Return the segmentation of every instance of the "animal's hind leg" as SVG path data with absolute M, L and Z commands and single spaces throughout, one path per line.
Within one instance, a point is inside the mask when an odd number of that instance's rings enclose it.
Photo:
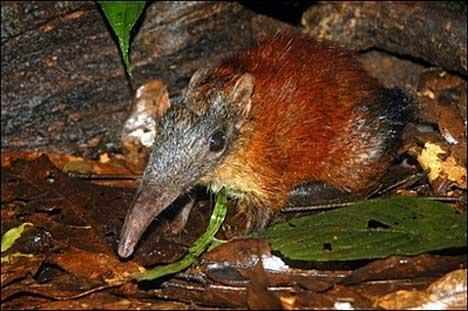
M 286 206 L 287 207 L 310 206 L 316 206 L 326 204 L 338 204 L 366 198 L 367 191 L 352 193 L 336 188 L 324 182 L 318 181 L 310 181 L 297 186 L 290 192 Z

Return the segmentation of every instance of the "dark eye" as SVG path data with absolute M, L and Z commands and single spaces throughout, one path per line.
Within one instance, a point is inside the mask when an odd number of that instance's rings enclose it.
M 211 136 L 209 144 L 209 150 L 212 152 L 218 152 L 222 150 L 223 150 L 224 147 L 226 142 L 226 139 L 224 131 L 220 130 L 218 130 Z

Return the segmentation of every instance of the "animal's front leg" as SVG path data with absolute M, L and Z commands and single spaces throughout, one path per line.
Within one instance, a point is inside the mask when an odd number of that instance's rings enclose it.
M 182 231 L 185 227 L 188 221 L 189 216 L 192 209 L 195 204 L 195 200 L 191 197 L 187 198 L 187 202 L 184 202 L 184 203 L 173 220 L 170 221 L 164 229 L 164 231 L 170 234 L 175 235 L 181 233 Z
M 254 202 L 246 200 L 238 200 L 234 210 L 230 211 L 228 218 L 223 226 L 223 230 L 226 236 L 229 239 L 236 237 L 241 237 L 253 232 L 262 230 L 269 224 L 273 214 L 272 209 L 268 206 L 261 204 L 255 204 Z

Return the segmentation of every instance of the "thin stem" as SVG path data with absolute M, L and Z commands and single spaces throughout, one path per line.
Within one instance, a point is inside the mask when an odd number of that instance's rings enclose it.
M 326 210 L 345 207 L 350 206 L 356 203 L 356 201 L 352 202 L 346 202 L 338 203 L 324 204 L 307 206 L 289 207 L 285 207 L 280 211 L 284 213 L 297 212 L 307 212 L 319 210 Z M 463 201 L 463 197 L 452 197 L 436 196 L 431 197 L 420 197 L 422 198 L 430 200 L 446 202 L 459 202 Z
M 103 175 L 91 173 L 83 173 L 71 172 L 67 172 L 67 175 L 73 178 L 77 178 L 89 180 L 137 180 L 141 179 L 142 175 L 109 175 L 103 174 Z

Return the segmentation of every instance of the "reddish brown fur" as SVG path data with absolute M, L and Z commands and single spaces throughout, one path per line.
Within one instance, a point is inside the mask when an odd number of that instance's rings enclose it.
M 160 145 L 156 144 L 134 204 L 125 221 L 119 247 L 119 254 L 123 257 L 130 256 L 138 240 L 153 218 L 173 202 L 179 193 L 195 183 L 205 183 L 215 189 L 224 186 L 240 198 L 240 207 L 250 213 L 246 226 L 248 230 L 265 226 L 272 211 L 276 211 L 285 205 L 291 191 L 302 182 L 319 181 L 349 191 L 363 190 L 373 187 L 390 163 L 392 149 L 404 123 L 407 99 L 401 91 L 384 89 L 359 66 L 352 53 L 330 45 L 313 41 L 299 35 L 282 35 L 257 47 L 226 60 L 214 69 L 201 69 L 192 78 L 183 101 L 169 108 L 161 122 Z M 214 132 L 225 136 L 226 144 L 221 143 L 222 151 L 210 149 Z M 178 154 L 178 146 L 186 146 Z M 204 144 L 210 138 L 208 146 Z
M 206 91 L 220 87 L 227 92 L 241 75 L 248 72 L 255 77 L 255 87 L 249 119 L 241 129 L 240 140 L 226 160 L 206 181 L 225 185 L 246 194 L 274 210 L 280 209 L 285 203 L 291 188 L 304 181 L 319 180 L 349 191 L 361 190 L 372 186 L 388 165 L 388 157 L 382 154 L 382 143 L 369 128 L 356 130 L 356 122 L 360 119 L 372 118 L 372 114 L 359 110 L 360 105 L 374 105 L 376 93 L 380 88 L 379 84 L 360 67 L 352 53 L 330 45 L 293 35 L 280 37 L 226 60 L 215 69 L 209 80 L 201 89 Z M 241 176 L 242 181 L 233 181 L 233 175 Z

